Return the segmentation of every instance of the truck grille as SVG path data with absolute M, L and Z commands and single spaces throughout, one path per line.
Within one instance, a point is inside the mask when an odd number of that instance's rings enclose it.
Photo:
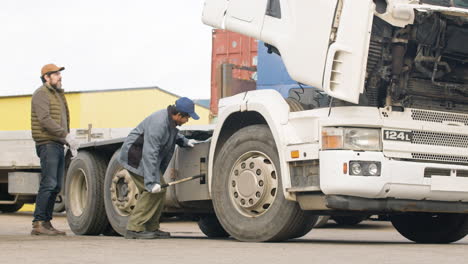
M 446 155 L 429 154 L 421 153 L 411 153 L 412 157 L 412 158 L 416 159 L 437 161 L 448 162 L 453 163 L 451 162 L 460 163 L 468 163 L 468 157 L 464 156 Z
M 449 113 L 437 112 L 421 110 L 416 109 L 412 109 L 411 112 L 411 116 L 413 120 L 426 121 L 428 122 L 441 123 L 448 121 L 462 123 L 467 126 L 468 126 L 468 115 Z
M 430 178 L 433 176 L 431 175 L 444 176 L 450 176 L 451 174 L 451 170 L 449 169 L 431 168 L 425 168 L 424 173 L 424 177 L 426 178 Z
M 468 148 L 468 135 L 461 135 L 449 133 L 430 132 L 422 131 L 413 131 L 413 137 L 411 143 L 414 144 L 419 144 L 439 146 L 443 146 L 463 148 Z
M 429 178 L 433 177 L 432 176 L 432 175 L 443 176 L 451 176 L 451 169 L 432 168 L 425 168 L 424 173 L 424 177 Z M 468 170 L 455 170 L 456 176 L 459 177 L 468 177 Z

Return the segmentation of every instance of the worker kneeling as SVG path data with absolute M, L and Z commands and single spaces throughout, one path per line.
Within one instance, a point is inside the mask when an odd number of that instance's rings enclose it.
M 199 117 L 195 112 L 193 101 L 183 96 L 175 102 L 175 105 L 170 105 L 165 109 L 155 112 L 146 118 L 134 129 L 130 133 L 126 139 L 122 147 L 119 162 L 124 168 L 128 170 L 139 192 L 139 196 L 136 205 L 129 218 L 125 237 L 129 239 L 149 239 L 170 237 L 170 233 L 166 232 L 160 230 L 159 220 L 163 209 L 165 197 L 165 189 L 160 186 L 164 184 L 162 175 L 167 168 L 174 152 L 176 144 L 182 147 L 193 147 L 196 140 L 189 139 L 178 133 L 177 127 L 187 123 L 190 117 L 198 121 Z

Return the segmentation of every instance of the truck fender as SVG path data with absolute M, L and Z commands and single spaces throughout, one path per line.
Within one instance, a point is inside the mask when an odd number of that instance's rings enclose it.
M 209 192 L 211 197 L 211 188 L 213 175 L 214 163 L 216 156 L 217 146 L 224 143 L 220 136 L 223 132 L 223 127 L 228 124 L 231 116 L 237 113 L 244 112 L 254 112 L 261 116 L 269 127 L 273 135 L 279 153 L 281 176 L 282 174 L 283 189 L 289 188 L 290 180 L 289 172 L 283 153 L 286 143 L 286 138 L 284 132 L 284 125 L 288 124 L 289 112 L 289 107 L 282 96 L 276 90 L 257 90 L 247 92 L 226 98 L 220 100 L 219 107 L 219 114 L 217 123 L 213 135 L 209 155 L 208 176 Z M 284 191 L 287 200 L 295 200 L 295 196 Z

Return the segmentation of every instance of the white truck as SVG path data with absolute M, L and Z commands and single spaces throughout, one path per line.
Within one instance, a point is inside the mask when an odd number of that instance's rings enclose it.
M 277 91 L 269 90 L 250 91 L 220 100 L 217 124 L 206 129 L 185 131 L 187 137 L 208 141 L 190 150 L 178 148 L 164 176 L 168 182 L 204 173 L 204 178 L 169 187 L 167 194 L 165 215 L 188 215 L 200 217 L 199 224 L 203 232 L 211 237 L 231 236 L 242 241 L 282 241 L 302 236 L 311 230 L 318 215 L 387 215 L 398 232 L 410 240 L 421 243 L 450 243 L 462 239 L 468 232 L 468 87 L 467 83 L 468 33 L 468 1 L 422 0 L 206 0 L 203 13 L 203 23 L 254 37 L 265 42 L 271 52 L 280 54 L 291 77 L 299 83 L 315 87 L 294 93 L 300 98 L 285 100 Z M 116 161 L 123 138 L 108 142 L 90 143 L 80 149 L 78 157 L 71 162 L 66 180 L 67 214 L 71 229 L 78 234 L 98 234 L 113 231 L 123 234 L 128 216 L 138 198 L 138 193 L 128 174 Z

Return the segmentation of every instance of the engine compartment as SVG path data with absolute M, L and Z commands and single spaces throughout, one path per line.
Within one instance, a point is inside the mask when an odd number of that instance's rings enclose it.
M 422 12 L 416 11 L 414 23 L 403 28 L 394 27 L 378 17 L 374 17 L 367 64 L 367 70 L 365 92 L 360 100 L 360 105 L 383 107 L 389 105 L 432 110 L 468 113 L 468 23 L 468 18 L 445 15 L 435 12 Z

